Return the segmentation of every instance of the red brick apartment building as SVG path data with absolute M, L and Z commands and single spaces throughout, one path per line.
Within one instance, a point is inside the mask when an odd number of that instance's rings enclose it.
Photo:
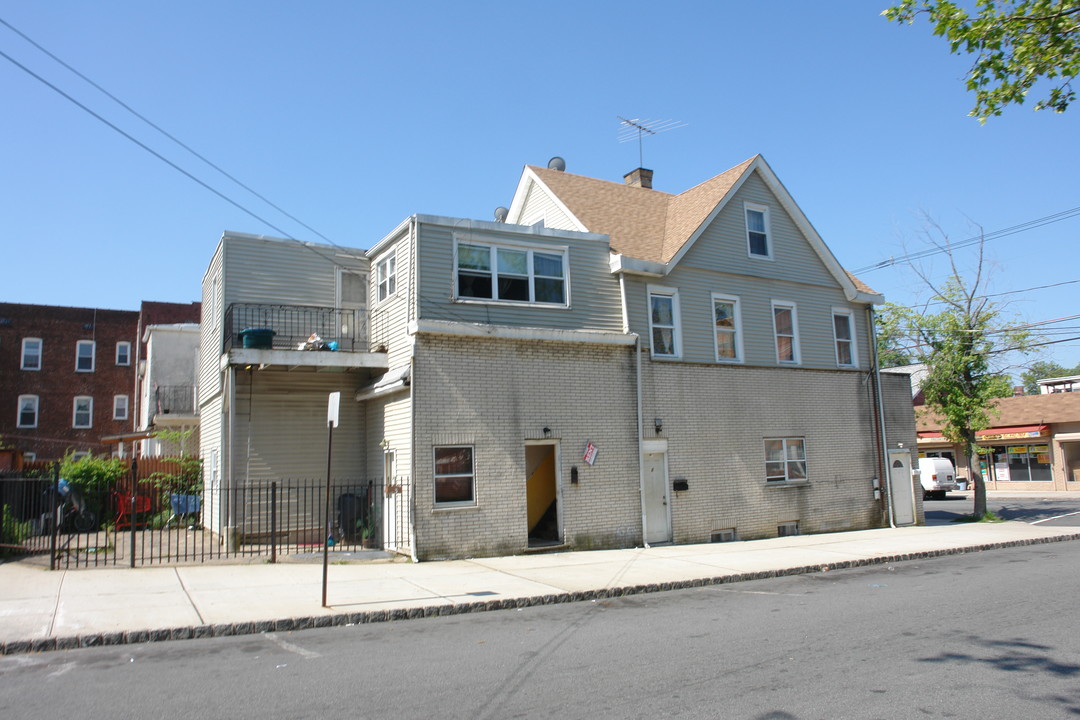
M 99 454 L 112 452 L 113 447 L 102 443 L 101 437 L 131 432 L 137 417 L 137 374 L 140 355 L 140 330 L 147 324 L 166 322 L 199 322 L 199 303 L 183 304 L 144 302 L 140 311 L 0 303 L 0 447 L 14 449 L 25 460 L 59 459 L 69 452 Z

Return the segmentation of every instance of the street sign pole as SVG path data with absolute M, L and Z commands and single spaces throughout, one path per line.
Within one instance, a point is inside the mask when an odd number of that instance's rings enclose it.
M 322 575 L 322 606 L 327 608 L 328 562 L 328 552 L 331 535 L 331 474 L 332 440 L 333 430 L 339 423 L 340 392 L 329 393 L 327 415 L 328 437 L 326 482 L 324 510 L 325 523 L 324 528 L 323 570 Z

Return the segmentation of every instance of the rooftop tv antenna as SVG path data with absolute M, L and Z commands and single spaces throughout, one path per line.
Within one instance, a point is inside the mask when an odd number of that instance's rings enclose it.
M 644 167 L 643 158 L 643 135 L 655 135 L 666 131 L 685 127 L 687 123 L 675 120 L 650 120 L 637 118 L 629 119 L 620 116 L 616 116 L 620 122 L 620 129 L 618 135 L 618 142 L 622 143 L 632 141 L 636 135 L 639 145 L 639 167 Z

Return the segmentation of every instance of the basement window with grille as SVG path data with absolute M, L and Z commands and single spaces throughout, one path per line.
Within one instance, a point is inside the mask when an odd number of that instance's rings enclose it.
M 716 543 L 723 542 L 733 542 L 738 540 L 737 534 L 735 528 L 728 528 L 726 529 L 716 530 L 712 532 L 710 542 Z
M 800 534 L 798 521 L 780 523 L 777 528 L 777 536 L 780 537 L 796 536 Z

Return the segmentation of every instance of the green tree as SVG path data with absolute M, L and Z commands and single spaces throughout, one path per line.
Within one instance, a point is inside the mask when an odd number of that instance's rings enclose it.
M 1023 103 L 1028 93 L 1040 82 L 1048 82 L 1048 92 L 1035 103 L 1035 110 L 1048 109 L 1063 113 L 1076 98 L 1071 83 L 1080 71 L 1080 0 L 977 0 L 975 14 L 970 14 L 950 0 L 904 0 L 882 12 L 888 20 L 912 24 L 919 15 L 925 14 L 933 25 L 933 33 L 947 39 L 954 54 L 975 55 L 966 83 L 967 89 L 975 93 L 976 103 L 970 114 L 984 123 L 988 117 L 1001 115 L 1006 105 Z
M 1027 370 L 1020 375 L 1026 394 L 1039 394 L 1038 380 L 1047 378 L 1062 377 L 1076 375 L 1080 375 L 1080 365 L 1070 369 L 1052 361 L 1037 361 L 1030 364 Z
M 942 432 L 949 441 L 960 445 L 968 460 L 974 486 L 974 515 L 981 519 L 986 513 L 986 491 L 978 460 L 977 431 L 990 427 L 994 399 L 1012 394 L 1009 376 L 1001 371 L 1002 358 L 1011 352 L 1025 352 L 1030 339 L 1025 331 L 1014 329 L 1002 306 L 990 300 L 984 293 L 985 281 L 981 244 L 975 269 L 966 278 L 959 269 L 943 232 L 944 242 L 941 246 L 948 255 L 950 271 L 944 283 L 939 285 L 920 272 L 920 276 L 934 296 L 920 309 L 892 305 L 887 311 L 915 361 L 927 365 L 927 375 L 921 384 L 926 406 L 942 417 Z
M 905 336 L 906 328 L 906 308 L 892 303 L 886 303 L 885 308 L 878 313 L 875 324 L 875 335 L 879 366 L 883 368 L 889 368 L 913 364 L 912 354 L 904 347 L 907 341 Z

